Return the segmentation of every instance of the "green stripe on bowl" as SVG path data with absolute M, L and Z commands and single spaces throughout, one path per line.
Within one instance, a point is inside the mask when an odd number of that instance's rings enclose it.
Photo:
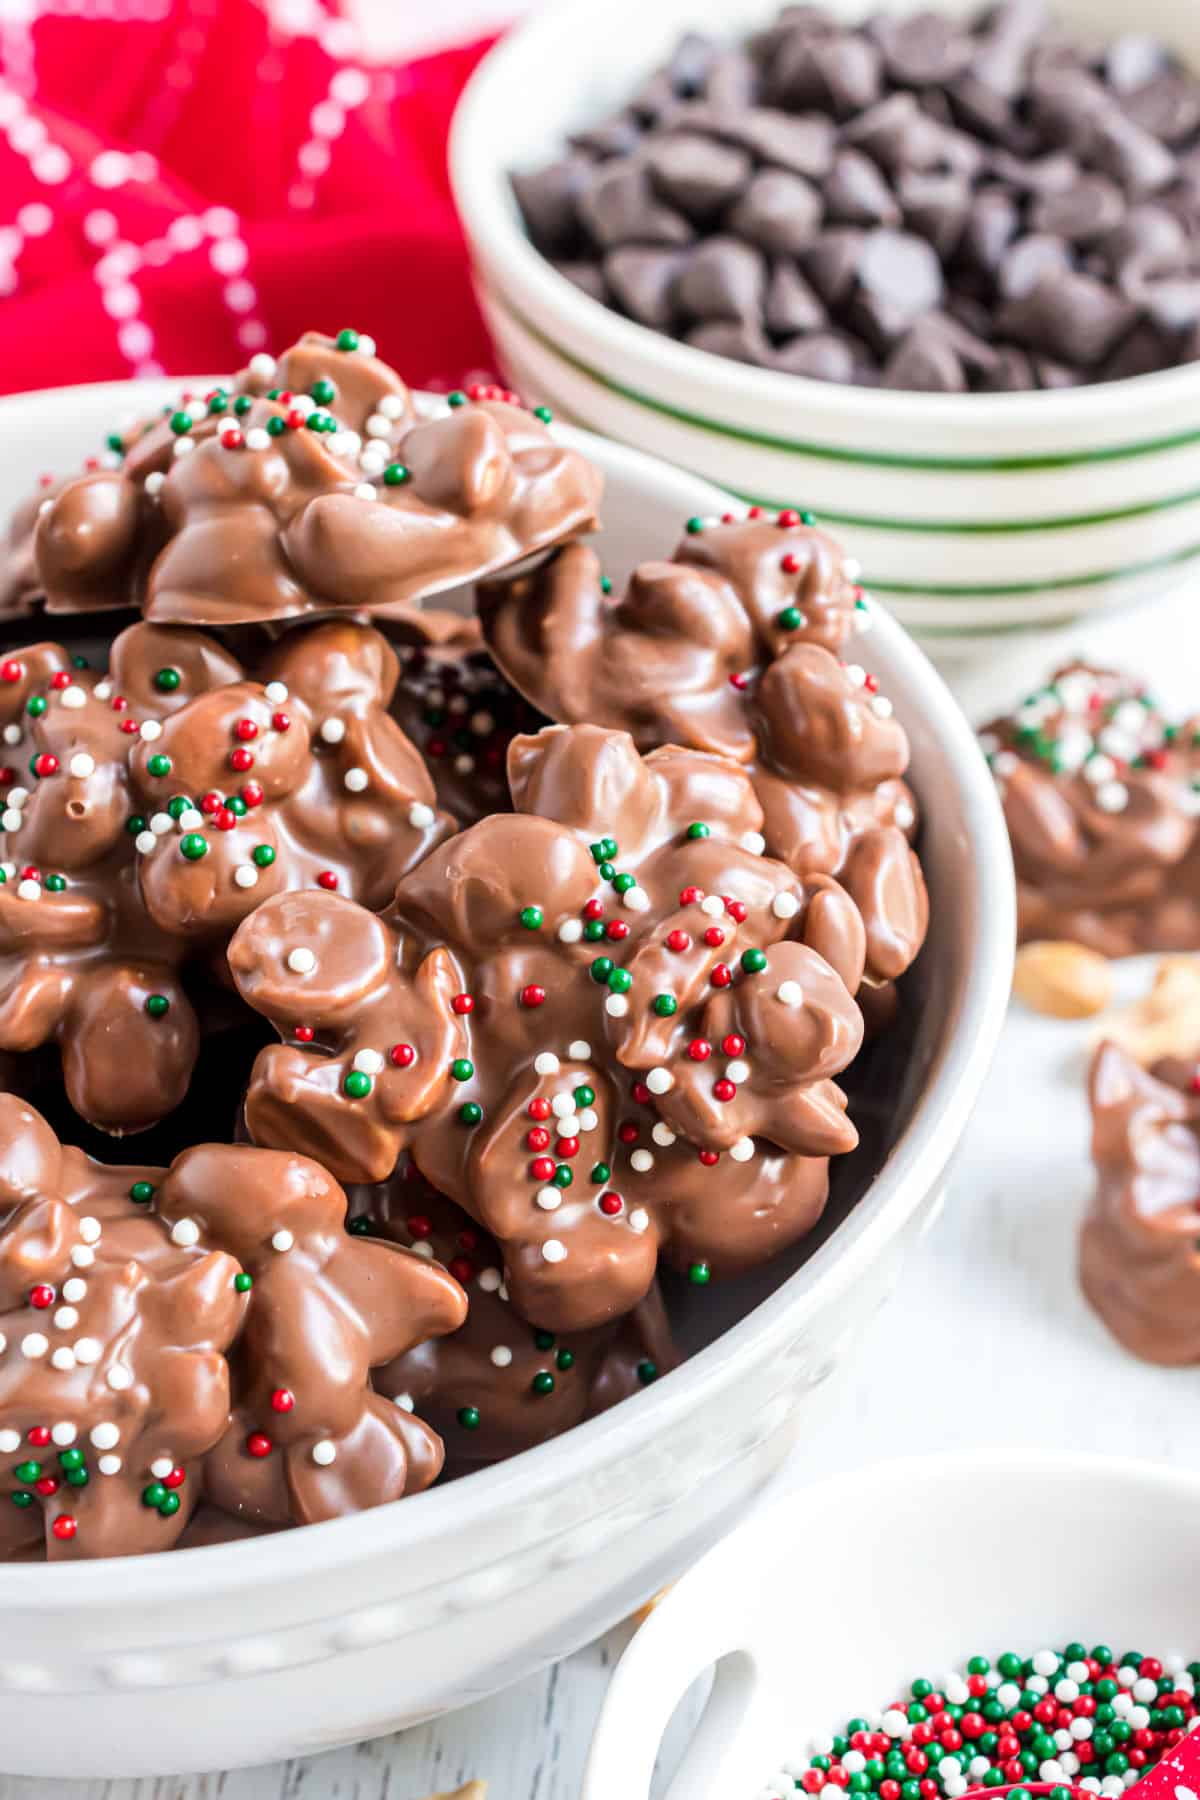
M 1058 578 L 1011 584 L 942 584 L 927 582 L 905 583 L 886 580 L 863 572 L 863 586 L 871 591 L 900 596 L 957 599 L 980 599 L 1028 596 L 1082 588 L 1093 588 L 1172 568 L 1200 556 L 1200 541 L 1162 556 L 1113 568 Z
M 916 534 L 980 536 L 1072 531 L 1106 525 L 1173 510 L 1200 501 L 1199 487 L 1180 494 L 1108 511 L 1051 518 L 975 522 L 939 520 L 884 518 L 845 513 L 822 506 L 816 509 L 819 519 L 844 527 Z M 731 489 L 741 500 L 773 510 L 796 504 L 794 500 L 773 500 Z
M 1079 467 L 1153 455 L 1200 444 L 1200 428 L 1121 445 L 1052 455 L 1004 458 L 952 458 L 849 449 L 839 446 L 784 438 L 770 433 L 752 431 L 677 408 L 616 381 L 553 341 L 505 298 L 501 302 L 491 288 L 486 292 L 489 302 L 505 312 L 547 352 L 603 388 L 646 409 L 696 429 L 724 438 L 792 454 L 862 466 L 943 472 L 1025 472 Z

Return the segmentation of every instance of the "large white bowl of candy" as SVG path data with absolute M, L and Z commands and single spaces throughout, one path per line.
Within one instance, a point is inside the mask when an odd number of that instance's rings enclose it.
M 1200 505 L 1195 470 L 1200 394 L 1196 236 L 1200 41 L 1195 10 L 1153 0 L 1132 21 L 1118 0 L 916 6 L 909 0 L 782 7 L 770 0 L 581 0 L 541 8 L 488 56 L 463 97 L 451 161 L 484 309 L 509 376 L 544 395 L 570 419 L 655 452 L 764 504 L 811 506 L 844 535 L 874 587 L 928 648 L 958 658 L 1183 584 L 1200 560 Z
M 785 1456 L 820 1388 L 895 1282 L 904 1246 L 934 1211 L 1001 1027 L 1015 919 L 1010 860 L 991 780 L 964 720 L 919 651 L 862 593 L 837 544 L 795 512 L 747 514 L 708 485 L 629 450 L 569 431 L 491 387 L 424 400 L 348 329 L 183 393 L 143 383 L 4 401 L 0 487 L 15 506 L 2 584 L 0 815 L 0 1333 L 0 1729 L 6 1770 L 33 1775 L 169 1773 L 284 1757 L 391 1730 L 484 1694 L 579 1645 L 641 1603 L 717 1537 Z

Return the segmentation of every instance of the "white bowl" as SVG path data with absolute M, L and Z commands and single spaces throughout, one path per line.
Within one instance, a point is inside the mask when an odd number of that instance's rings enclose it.
M 1100 609 L 1148 598 L 1200 568 L 1200 365 L 1077 390 L 1010 395 L 937 396 L 841 387 L 745 366 L 672 341 L 601 306 L 555 272 L 525 237 L 509 187 L 508 170 L 536 166 L 559 155 L 567 132 L 617 109 L 687 27 L 735 39 L 779 10 L 775 0 L 553 0 L 495 49 L 471 79 L 456 117 L 450 154 L 455 194 L 472 249 L 480 298 L 509 379 L 569 418 L 702 473 L 747 498 L 810 507 L 846 538 L 863 564 L 865 582 L 929 648 L 960 657 L 1016 633 L 1047 629 Z M 1137 29 L 1158 33 L 1200 63 L 1200 9 L 1170 0 L 1144 0 Z M 1054 10 L 1095 38 L 1129 28 L 1124 0 L 1059 0 Z M 869 11 L 911 10 L 914 0 L 826 0 L 849 20 Z M 942 0 L 947 11 L 976 11 L 978 0 Z
M 251 1542 L 112 1562 L 0 1567 L 0 1767 L 28 1775 L 109 1775 L 211 1769 L 308 1753 L 394 1729 L 480 1697 L 573 1650 L 622 1618 L 715 1540 L 790 1449 L 821 1384 L 896 1279 L 902 1250 L 932 1210 L 992 1057 L 1007 1002 L 1015 922 L 1011 864 L 992 782 L 963 717 L 920 653 L 893 622 L 882 617 L 864 652 L 913 738 L 913 785 L 928 800 L 923 849 L 934 923 L 913 982 L 924 1003 L 895 1104 L 896 1137 L 880 1174 L 847 1162 L 827 1224 L 803 1249 L 749 1280 L 685 1293 L 682 1331 L 698 1352 L 686 1365 L 611 1413 L 509 1463 L 363 1515 Z M 38 469 L 70 468 L 121 414 L 145 409 L 170 393 L 163 385 L 114 384 L 0 401 L 0 506 L 19 498 Z M 614 577 L 675 542 L 681 518 L 725 504 L 708 485 L 621 447 L 565 433 L 595 457 L 607 476 L 606 555 Z
M 1196 1603 L 1200 1476 L 1126 1459 L 1005 1450 L 968 1452 L 886 1463 L 812 1485 L 754 1517 L 691 1570 L 640 1628 L 618 1666 L 599 1718 L 581 1800 L 646 1800 L 665 1725 L 688 1686 L 714 1664 L 716 1675 L 704 1714 L 665 1800 L 754 1800 L 787 1762 L 803 1767 L 812 1738 L 839 1730 L 849 1717 L 874 1714 L 920 1674 L 938 1680 L 972 1654 L 1057 1647 L 1076 1639 L 1195 1656 L 1200 1645 Z

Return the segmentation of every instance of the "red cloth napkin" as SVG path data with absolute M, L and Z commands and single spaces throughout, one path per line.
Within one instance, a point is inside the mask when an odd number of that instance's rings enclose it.
M 387 68 L 366 61 L 354 25 L 317 0 L 26 0 L 0 13 L 0 391 L 167 372 L 232 371 L 259 347 L 282 348 L 307 328 L 361 327 L 414 385 L 445 386 L 491 370 L 492 354 L 470 287 L 445 166 L 445 138 L 455 103 L 487 40 Z

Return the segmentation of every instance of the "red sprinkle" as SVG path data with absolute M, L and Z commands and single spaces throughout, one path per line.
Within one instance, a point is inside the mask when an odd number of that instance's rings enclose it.
M 22 679 L 24 672 L 23 666 L 18 660 L 9 659 L 0 664 L 0 679 L 8 683 L 17 683 Z
M 184 1484 L 186 1477 L 186 1472 L 182 1467 L 176 1466 L 163 1478 L 163 1484 L 170 1489 L 176 1489 Z
M 621 1196 L 615 1192 L 609 1191 L 599 1197 L 598 1206 L 602 1213 L 610 1217 L 618 1215 L 623 1210 L 623 1201 Z
M 729 1057 L 740 1057 L 746 1049 L 746 1040 L 737 1033 L 729 1033 L 722 1041 L 722 1052 Z
M 272 1409 L 278 1413 L 286 1413 L 291 1411 L 295 1404 L 295 1398 L 291 1391 L 285 1388 L 278 1388 L 272 1392 L 271 1399 Z
M 540 1152 L 548 1149 L 551 1141 L 551 1135 L 544 1127 L 534 1126 L 526 1133 L 526 1145 L 529 1150 L 535 1152 Z
M 264 797 L 263 790 L 260 784 L 252 781 L 245 784 L 241 790 L 241 798 L 247 807 L 254 807 L 261 804 Z
M 799 525 L 801 516 L 797 510 L 789 508 L 785 508 L 778 513 L 776 523 L 780 528 L 787 529 Z
M 243 717 L 236 721 L 233 728 L 235 737 L 241 742 L 250 742 L 257 738 L 259 731 L 259 727 L 252 719 Z
M 719 988 L 726 988 L 732 983 L 732 973 L 728 966 L 723 964 L 717 964 L 712 971 L 710 977 L 711 984 Z
M 699 903 L 703 899 L 702 891 L 696 886 L 691 885 L 683 887 L 679 894 L 679 905 L 686 906 Z
M 263 1432 L 257 1431 L 250 1434 L 246 1439 L 245 1448 L 250 1455 L 257 1458 L 264 1458 L 272 1452 L 273 1446 L 272 1441 Z
M 590 920 L 600 919 L 603 914 L 603 902 L 598 898 L 592 898 L 585 903 L 582 909 L 585 917 Z
M 687 1046 L 687 1054 L 693 1061 L 706 1061 L 711 1054 L 711 1046 L 706 1039 L 698 1039 L 691 1040 Z
M 784 573 L 791 574 L 798 573 L 802 566 L 801 560 L 796 554 L 789 552 L 782 557 L 780 566 Z
M 40 1496 L 49 1497 L 58 1491 L 59 1482 L 56 1477 L 48 1475 L 41 1477 L 35 1481 L 34 1486 L 35 1490 Z
M 454 1013 L 460 1015 L 467 1015 L 473 1011 L 475 1003 L 473 997 L 465 993 L 461 993 L 453 997 L 451 1004 L 451 1008 Z
M 215 791 L 211 790 L 203 795 L 200 800 L 200 810 L 205 814 L 210 816 L 219 811 L 224 803 L 221 795 Z
M 54 673 L 50 681 L 50 688 L 56 691 L 60 691 L 71 685 L 71 676 L 68 670 L 59 670 Z
M 230 752 L 229 759 L 230 767 L 239 772 L 244 772 L 253 766 L 255 760 L 253 752 L 243 747 L 238 747 Z
M 27 1439 L 30 1444 L 36 1447 L 46 1447 L 51 1441 L 51 1435 L 50 1428 L 46 1426 L 34 1426 L 27 1434 Z
M 392 1046 L 389 1052 L 389 1058 L 393 1065 L 400 1068 L 407 1068 L 415 1061 L 416 1055 L 415 1049 L 408 1043 L 399 1043 Z
M 47 777 L 56 774 L 59 769 L 59 760 L 52 752 L 44 752 L 35 757 L 32 767 L 32 772 L 39 777 Z
M 29 1302 L 33 1307 L 41 1310 L 48 1308 L 54 1304 L 56 1297 L 56 1291 L 54 1287 L 40 1282 L 32 1287 L 29 1294 Z
M 617 1134 L 620 1142 L 627 1145 L 636 1143 L 640 1135 L 639 1127 L 634 1122 L 624 1122 L 619 1126 Z
M 719 948 L 725 942 L 725 933 L 719 928 L 714 926 L 706 929 L 703 935 L 706 946 L 713 948 Z
M 294 1035 L 297 1041 L 301 1043 L 309 1043 L 313 1041 L 315 1034 L 315 1029 L 307 1025 L 297 1025 L 294 1030 Z
M 727 1102 L 734 1099 L 737 1091 L 734 1083 L 726 1078 L 721 1078 L 714 1083 L 713 1090 L 714 1098 L 722 1102 Z
M 474 1274 L 474 1266 L 466 1256 L 457 1256 L 452 1258 L 447 1266 L 451 1274 L 460 1284 L 465 1286 L 472 1278 Z
M 285 733 L 290 729 L 291 722 L 290 717 L 286 712 L 277 711 L 272 714 L 271 725 L 276 732 Z
M 51 1529 L 55 1538 L 61 1541 L 68 1541 L 74 1538 L 78 1529 L 78 1522 L 73 1516 L 64 1514 L 54 1520 Z
M 546 990 L 540 984 L 528 984 L 520 991 L 520 999 L 523 1006 L 536 1008 L 542 1005 L 546 998 Z
M 688 933 L 680 929 L 674 929 L 667 934 L 666 941 L 667 947 L 674 952 L 683 952 L 691 946 L 691 939 Z
M 579 1148 L 579 1138 L 572 1136 L 558 1138 L 555 1147 L 556 1153 L 560 1158 L 569 1159 L 578 1154 Z
M 528 1116 L 539 1121 L 549 1118 L 552 1112 L 552 1108 L 549 1100 L 543 1097 L 535 1097 L 528 1102 L 527 1110 Z
M 328 891 L 333 891 L 337 889 L 339 882 L 338 874 L 331 870 L 323 870 L 318 873 L 316 880 L 319 886 Z
M 698 1158 L 702 1165 L 710 1167 L 713 1166 L 719 1162 L 719 1152 L 712 1150 L 705 1149 L 698 1152 Z
M 547 1156 L 538 1156 L 530 1165 L 531 1176 L 536 1180 L 545 1182 L 551 1180 L 555 1171 L 555 1165 L 553 1159 Z
M 428 1238 L 432 1233 L 432 1223 L 428 1218 L 422 1215 L 416 1215 L 408 1219 L 406 1223 L 411 1236 L 415 1239 L 422 1240 Z
M 651 1092 L 646 1084 L 641 1081 L 633 1082 L 631 1090 L 632 1097 L 636 1103 L 643 1105 L 651 1104 L 652 1100 Z

